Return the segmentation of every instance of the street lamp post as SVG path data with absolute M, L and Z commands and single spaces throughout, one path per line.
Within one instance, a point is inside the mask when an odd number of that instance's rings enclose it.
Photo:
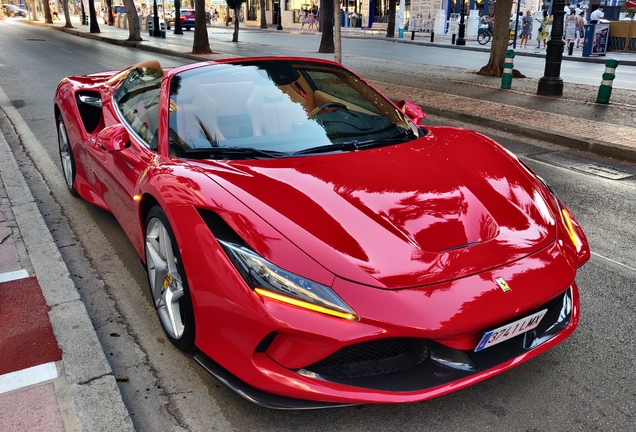
M 564 47 L 566 43 L 562 40 L 564 25 L 564 12 L 565 0 L 555 0 L 552 8 L 553 16 L 552 28 L 549 41 L 547 43 L 546 60 L 544 76 L 539 80 L 537 94 L 549 96 L 561 96 L 563 93 L 563 81 L 560 76 L 560 72 Z
M 161 30 L 159 27 L 159 22 L 158 11 L 157 0 L 153 0 L 153 36 L 158 37 L 162 36 L 161 35 Z
M 464 46 L 466 45 L 465 34 L 465 16 L 464 3 L 462 2 L 461 10 L 460 15 L 460 22 L 458 28 L 458 38 L 456 41 L 456 45 L 460 46 Z
M 280 1 L 279 1 L 277 9 L 277 30 L 283 30 L 282 23 L 281 25 L 282 20 L 281 13 L 281 5 Z

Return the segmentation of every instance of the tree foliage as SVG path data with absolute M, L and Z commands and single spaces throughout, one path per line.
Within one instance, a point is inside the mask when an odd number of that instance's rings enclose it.
M 333 24 L 334 14 L 334 2 L 330 0 L 325 0 L 323 3 L 323 10 L 320 11 L 320 18 L 322 21 L 320 28 L 322 32 L 320 45 L 318 51 L 320 53 L 334 53 L 334 28 Z

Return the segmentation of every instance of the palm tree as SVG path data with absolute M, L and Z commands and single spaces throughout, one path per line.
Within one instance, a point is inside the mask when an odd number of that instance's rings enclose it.
M 137 14 L 136 7 L 133 0 L 123 0 L 127 18 L 128 22 L 129 34 L 127 41 L 142 41 L 140 30 L 140 26 L 139 15 Z
M 212 53 L 209 44 L 207 29 L 205 10 L 205 0 L 195 0 L 195 25 L 193 45 L 193 54 L 205 54 Z
M 71 21 L 68 5 L 68 0 L 63 0 L 63 8 L 65 20 L 65 23 L 64 27 L 67 28 L 73 28 Z
M 396 0 L 389 0 L 388 20 L 386 37 L 391 38 L 395 37 L 395 30 Z M 511 1 L 513 0 L 508 0 Z
M 260 5 L 259 3 L 260 11 L 260 28 L 263 29 L 267 29 L 267 22 L 265 6 L 265 0 L 260 0 Z
M 183 29 L 182 29 L 180 16 L 181 10 L 181 4 L 180 0 L 174 0 L 174 5 L 175 9 L 174 16 L 174 34 L 179 35 L 183 35 Z
M 334 43 L 334 28 L 333 24 L 335 3 L 339 4 L 339 0 L 324 0 L 323 5 L 323 9 L 320 14 L 320 18 L 322 21 L 320 28 L 322 32 L 320 45 L 318 51 L 320 53 L 334 53 L 335 48 Z
M 89 18 L 90 28 L 89 32 L 92 33 L 100 33 L 100 30 L 96 15 L 94 0 L 89 0 Z
M 232 42 L 238 42 L 239 23 L 240 9 L 242 5 L 246 0 L 226 0 L 228 7 L 233 9 L 234 13 L 234 20 L 233 18 L 234 28 Z
M 496 5 L 497 9 L 495 16 L 493 31 L 493 38 L 491 46 L 489 61 L 478 73 L 481 75 L 494 76 L 502 76 L 505 52 L 508 48 L 509 32 L 509 18 L 512 7 L 512 0 L 498 0 Z

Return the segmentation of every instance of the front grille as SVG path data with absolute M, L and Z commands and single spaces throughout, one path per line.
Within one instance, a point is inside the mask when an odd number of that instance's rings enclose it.
M 407 338 L 388 338 L 365 342 L 345 347 L 318 362 L 304 368 L 306 370 L 322 375 L 340 378 L 354 378 L 374 376 L 400 371 L 414 367 L 429 359 L 429 350 L 425 341 L 421 339 Z

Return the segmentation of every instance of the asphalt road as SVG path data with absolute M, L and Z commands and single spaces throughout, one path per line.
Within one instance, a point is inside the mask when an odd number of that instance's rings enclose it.
M 553 186 L 585 228 L 594 254 L 577 278 L 581 292 L 582 312 L 581 324 L 572 337 L 550 351 L 506 373 L 450 395 L 420 403 L 405 405 L 364 406 L 317 412 L 279 412 L 259 408 L 235 395 L 207 374 L 192 360 L 192 355 L 178 352 L 165 340 L 150 301 L 146 280 L 131 246 L 113 216 L 67 194 L 59 167 L 52 100 L 56 85 L 64 76 L 124 67 L 144 59 L 157 58 L 166 66 L 182 64 L 183 60 L 140 52 L 28 26 L 12 26 L 10 32 L 0 25 L 0 86 L 20 113 L 20 119 L 7 119 L 0 105 L 0 127 L 11 146 L 85 302 L 115 374 L 121 377 L 120 388 L 137 429 L 147 431 L 189 430 L 194 431 L 224 430 L 305 431 L 344 430 L 366 431 L 409 430 L 504 430 L 508 431 L 595 430 L 634 430 L 636 407 L 636 301 L 631 292 L 636 285 L 636 229 L 633 222 L 636 211 L 636 168 L 570 152 L 549 144 L 483 130 L 522 157 Z M 614 180 L 567 167 L 568 157 L 586 158 L 608 171 L 625 172 L 626 178 Z M 397 80 L 415 67 L 407 62 L 387 62 L 384 78 Z M 36 142 L 28 141 L 12 132 L 16 122 L 25 122 L 36 137 Z M 354 59 L 358 73 L 378 71 L 365 56 Z M 47 168 L 43 161 L 54 161 L 56 169 Z M 432 123 L 449 124 L 444 119 L 428 119 Z

